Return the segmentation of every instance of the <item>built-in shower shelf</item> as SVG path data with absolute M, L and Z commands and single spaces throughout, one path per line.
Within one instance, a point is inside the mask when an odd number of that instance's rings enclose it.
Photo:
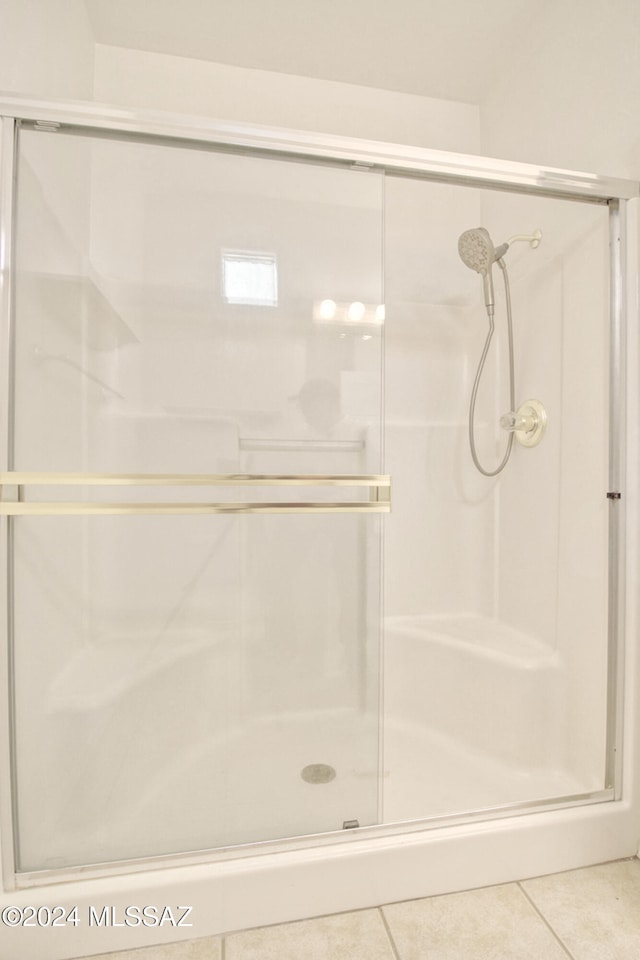
M 563 678 L 560 655 L 551 645 L 492 618 L 475 615 L 390 617 L 385 620 L 385 711 L 389 717 L 425 735 L 431 731 L 460 745 L 473 756 L 484 757 L 515 771 L 522 769 L 551 771 L 567 767 L 560 732 L 564 723 Z M 498 791 L 495 795 L 496 802 L 503 795 Z

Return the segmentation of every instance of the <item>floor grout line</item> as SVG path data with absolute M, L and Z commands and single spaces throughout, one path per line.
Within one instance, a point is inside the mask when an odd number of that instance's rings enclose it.
M 559 945 L 570 959 L 571 960 L 576 960 L 575 956 L 569 949 L 555 930 L 542 911 L 538 907 L 536 903 L 523 887 L 521 882 L 516 882 L 516 885 L 530 905 L 543 922 Z
M 386 917 L 384 913 L 383 906 L 379 906 L 377 909 L 381 917 L 383 925 L 387 934 L 392 951 L 394 960 L 402 960 Z

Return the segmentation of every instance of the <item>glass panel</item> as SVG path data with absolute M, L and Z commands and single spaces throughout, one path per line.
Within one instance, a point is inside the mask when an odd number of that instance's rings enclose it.
M 604 789 L 607 673 L 608 208 L 450 186 L 394 180 L 388 183 L 386 202 L 386 467 L 394 479 L 394 510 L 385 523 L 385 819 L 402 820 L 590 792 Z M 515 403 L 538 398 L 547 410 L 549 427 L 540 445 L 529 448 L 516 443 L 503 473 L 491 480 L 475 469 L 469 449 L 468 418 L 472 386 L 489 327 L 480 275 L 461 262 L 457 248 L 461 233 L 484 224 L 496 247 L 513 236 L 543 230 L 539 248 L 515 240 L 504 257 L 511 284 L 515 349 Z M 490 470 L 499 465 L 508 440 L 498 421 L 509 408 L 506 307 L 501 271 L 496 264 L 494 273 L 496 331 L 479 389 L 474 426 L 479 458 Z
M 379 517 L 343 515 L 176 517 L 17 517 L 13 524 L 16 781 L 19 868 L 23 871 L 198 849 L 340 829 L 345 821 L 378 822 L 378 751 Z M 381 177 L 367 173 L 145 144 L 24 131 L 21 136 L 17 221 L 15 412 L 14 470 L 129 473 L 377 474 L 381 472 Z M 59 494 L 68 499 L 219 499 L 216 489 L 132 490 L 67 488 Z M 234 280 L 234 296 L 225 287 L 225 256 L 258 269 Z M 245 499 L 292 499 L 291 489 L 239 491 Z M 296 492 L 296 499 L 334 499 L 330 490 L 311 487 Z M 361 488 L 339 498 L 362 498 Z

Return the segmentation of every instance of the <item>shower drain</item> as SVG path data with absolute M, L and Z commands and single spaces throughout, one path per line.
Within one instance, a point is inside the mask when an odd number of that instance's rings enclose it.
M 323 784 L 332 781 L 336 776 L 336 770 L 328 764 L 315 763 L 306 766 L 302 769 L 301 774 L 302 779 L 307 782 L 313 784 Z

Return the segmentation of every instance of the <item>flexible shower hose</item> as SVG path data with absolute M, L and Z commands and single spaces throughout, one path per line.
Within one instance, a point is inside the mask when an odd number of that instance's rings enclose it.
M 506 451 L 503 458 L 498 467 L 493 470 L 486 470 L 480 463 L 476 452 L 474 430 L 475 408 L 477 395 L 485 363 L 495 328 L 494 317 L 489 313 L 489 330 L 479 363 L 471 395 L 469 411 L 469 439 L 471 454 L 475 466 L 480 473 L 487 477 L 494 477 L 501 473 L 509 459 L 513 444 L 513 432 L 509 432 Z M 507 268 L 501 257 L 496 261 L 501 268 L 504 282 L 505 290 L 507 317 L 509 361 L 509 382 L 510 410 L 515 410 L 514 355 L 513 330 L 510 291 Z

